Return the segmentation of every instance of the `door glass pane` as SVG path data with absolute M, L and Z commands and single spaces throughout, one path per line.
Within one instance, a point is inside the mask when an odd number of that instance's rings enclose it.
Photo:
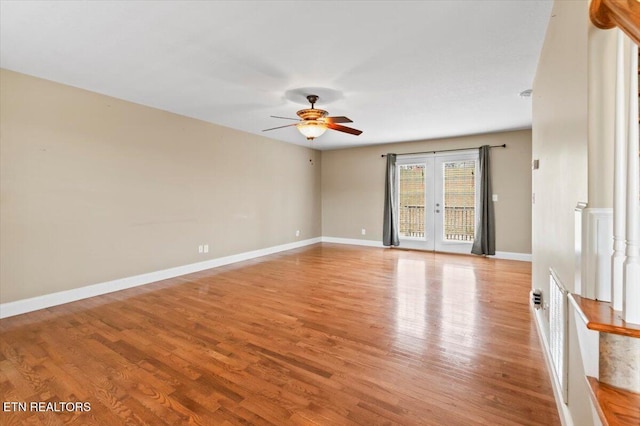
M 399 233 L 400 237 L 419 237 L 424 238 L 425 232 L 425 177 L 424 179 L 425 168 L 424 164 L 399 165 Z
M 450 241 L 473 241 L 474 237 L 475 221 L 475 178 L 476 160 L 469 160 L 467 161 L 455 161 L 443 163 L 444 207 L 444 214 L 443 239 Z

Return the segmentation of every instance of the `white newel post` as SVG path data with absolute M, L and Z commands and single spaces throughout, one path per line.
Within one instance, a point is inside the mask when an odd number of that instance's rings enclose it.
M 617 311 L 623 311 L 624 290 L 623 283 L 625 252 L 625 233 L 626 169 L 626 152 L 627 148 L 626 127 L 627 110 L 626 105 L 627 94 L 625 80 L 626 69 L 625 64 L 625 36 L 621 30 L 617 30 L 616 74 L 615 113 L 614 172 L 613 238 L 613 253 L 611 261 L 611 286 L 612 308 Z
M 629 88 L 629 106 L 627 146 L 626 230 L 626 258 L 624 264 L 624 298 L 623 315 L 626 322 L 640 325 L 640 167 L 639 154 L 640 150 L 638 112 L 638 46 L 632 42 L 629 51 L 630 57 Z

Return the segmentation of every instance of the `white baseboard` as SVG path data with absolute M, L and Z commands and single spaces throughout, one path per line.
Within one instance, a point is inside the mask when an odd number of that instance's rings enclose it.
M 364 246 L 385 248 L 385 246 L 379 241 L 356 239 L 341 238 L 322 236 L 322 242 Z M 496 254 L 489 257 L 493 258 L 511 260 L 515 260 L 532 262 L 532 254 L 523 253 L 507 252 L 497 251 Z M 402 249 L 402 246 L 398 247 Z
M 143 274 L 82 287 L 21 300 L 0 304 L 0 318 L 5 318 L 79 300 L 109 293 L 200 271 L 256 258 L 321 242 L 322 238 L 319 237 L 295 242 L 237 254 L 196 263 Z
M 354 245 L 374 247 L 384 248 L 385 247 L 382 242 L 378 241 L 359 239 L 353 239 L 324 236 L 321 238 L 322 242 L 342 244 L 350 245 Z
M 575 426 L 568 406 L 564 403 L 560 384 L 553 373 L 553 369 L 550 349 L 548 343 L 548 339 L 543 325 L 541 322 L 541 311 L 534 309 L 530 304 L 530 306 L 540 341 L 543 349 L 543 353 L 546 367 L 552 386 L 555 400 L 562 426 Z
M 525 253 L 507 252 L 497 251 L 495 255 L 491 256 L 493 258 L 509 260 L 516 260 L 521 261 L 532 262 L 532 255 Z

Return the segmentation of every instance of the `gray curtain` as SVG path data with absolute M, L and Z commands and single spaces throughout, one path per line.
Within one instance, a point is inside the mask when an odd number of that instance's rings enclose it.
M 396 170 L 396 154 L 386 154 L 387 161 L 386 166 L 385 192 L 384 211 L 383 234 L 383 246 L 399 246 L 398 223 L 397 189 Z
M 478 210 L 478 220 L 476 226 L 474 241 L 471 252 L 478 255 L 495 255 L 495 227 L 494 208 L 492 200 L 492 194 L 490 164 L 490 145 L 485 145 L 479 148 L 480 187 Z

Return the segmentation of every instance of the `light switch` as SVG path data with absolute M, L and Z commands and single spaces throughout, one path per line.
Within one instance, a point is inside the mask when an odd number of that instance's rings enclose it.
M 492 194 L 492 200 L 493 202 L 497 202 L 498 200 L 498 194 Z

